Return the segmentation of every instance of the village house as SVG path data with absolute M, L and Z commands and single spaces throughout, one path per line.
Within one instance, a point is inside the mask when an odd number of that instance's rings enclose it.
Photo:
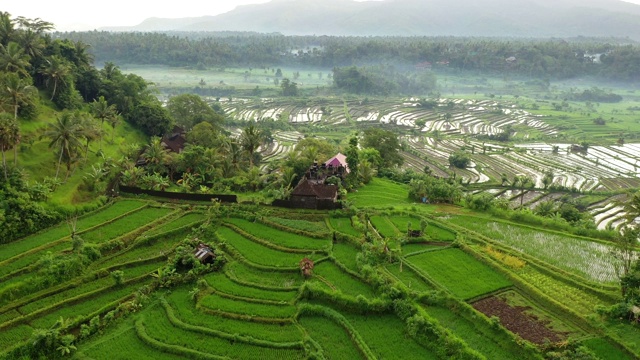
M 161 142 L 162 146 L 171 151 L 177 153 L 181 153 L 185 147 L 186 141 L 186 131 L 182 128 L 178 126 L 174 126 L 172 130 L 164 135 Z
M 292 192 L 290 199 L 290 206 L 296 208 L 319 209 L 331 209 L 335 208 L 338 197 L 338 185 L 325 183 L 331 177 L 336 177 L 339 181 L 343 181 L 349 170 L 345 155 L 339 153 L 319 166 L 316 162 L 311 166 L 304 176 Z

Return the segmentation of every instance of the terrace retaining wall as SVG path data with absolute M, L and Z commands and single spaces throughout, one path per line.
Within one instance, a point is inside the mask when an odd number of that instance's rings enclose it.
M 120 192 L 138 195 L 143 194 L 156 197 L 179 200 L 192 201 L 201 201 L 208 202 L 215 199 L 225 203 L 237 203 L 237 196 L 235 195 L 200 194 L 188 193 L 182 193 L 159 191 L 142 189 L 137 187 L 123 186 L 122 185 L 118 187 Z

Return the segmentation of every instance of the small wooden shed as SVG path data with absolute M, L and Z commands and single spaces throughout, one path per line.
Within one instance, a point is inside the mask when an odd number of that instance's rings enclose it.
M 195 248 L 194 253 L 195 257 L 203 264 L 213 264 L 216 258 L 216 255 L 211 247 L 205 244 L 201 243 Z

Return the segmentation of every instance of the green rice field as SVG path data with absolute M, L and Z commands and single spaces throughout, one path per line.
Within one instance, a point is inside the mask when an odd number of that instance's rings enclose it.
M 445 249 L 437 251 L 431 251 L 408 257 L 406 261 L 413 265 L 422 272 L 433 279 L 456 296 L 463 299 L 467 299 L 482 295 L 490 292 L 511 286 L 511 283 L 503 276 L 477 260 L 470 255 L 458 249 Z

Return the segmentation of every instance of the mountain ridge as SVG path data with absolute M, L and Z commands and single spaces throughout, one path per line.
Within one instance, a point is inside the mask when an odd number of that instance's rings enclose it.
M 468 36 L 565 37 L 587 36 L 630 38 L 640 41 L 640 5 L 617 0 L 562 0 L 558 1 L 540 0 L 491 0 L 470 4 L 463 0 L 395 0 L 358 2 L 350 0 L 273 0 L 269 3 L 244 5 L 221 15 L 172 19 L 150 18 L 133 27 L 108 27 L 101 30 L 116 31 L 249 31 L 265 33 L 279 32 L 285 35 L 379 36 L 390 35 L 421 36 Z

